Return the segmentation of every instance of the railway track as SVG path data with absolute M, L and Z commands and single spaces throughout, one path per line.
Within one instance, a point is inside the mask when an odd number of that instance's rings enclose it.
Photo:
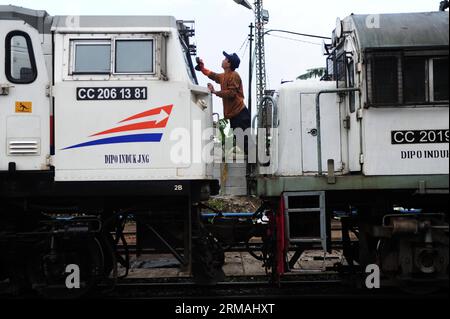
M 110 299 L 151 299 L 155 300 L 162 299 L 166 300 L 193 299 L 223 300 L 244 299 L 274 299 L 278 300 L 287 299 L 367 299 L 376 298 L 403 299 L 426 298 L 434 299 L 449 298 L 448 290 L 444 290 L 428 295 L 418 295 L 408 294 L 393 288 L 388 288 L 376 290 L 371 290 L 356 287 L 345 280 L 339 279 L 335 276 L 313 275 L 293 275 L 277 284 L 268 283 L 265 277 L 230 277 L 225 281 L 212 286 L 201 286 L 196 284 L 189 279 L 185 278 L 163 282 L 158 282 L 152 279 L 126 279 L 118 282 L 112 290 L 108 290 L 108 286 L 101 286 L 92 296 Z
M 389 287 L 373 290 L 355 286 L 354 282 L 330 273 L 331 274 L 306 274 L 286 276 L 279 284 L 268 283 L 267 278 L 263 276 L 247 277 L 243 276 L 235 277 L 227 277 L 225 281 L 210 286 L 198 285 L 189 278 L 138 278 L 118 280 L 115 284 L 111 283 L 103 283 L 84 298 L 89 299 L 124 300 L 170 300 L 174 301 L 181 300 L 200 300 L 205 299 L 214 302 L 225 300 L 274 300 L 278 301 L 304 299 L 353 299 L 368 300 L 373 299 L 410 300 L 420 299 L 437 300 L 449 298 L 449 289 L 445 288 L 429 294 L 416 294 L 406 293 L 396 288 Z M 29 292 L 20 294 L 16 293 L 0 294 L 0 299 L 34 299 L 40 297 L 35 294 Z

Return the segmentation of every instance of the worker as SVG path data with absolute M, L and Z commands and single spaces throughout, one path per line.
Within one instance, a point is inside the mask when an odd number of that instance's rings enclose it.
M 211 93 L 223 99 L 224 118 L 230 120 L 230 125 L 232 129 L 241 128 L 244 132 L 251 127 L 251 116 L 249 111 L 244 102 L 243 84 L 240 75 L 235 70 L 240 66 L 240 59 L 236 53 L 230 55 L 224 51 L 223 54 L 225 58 L 222 63 L 223 73 L 218 74 L 206 69 L 203 60 L 197 57 L 197 63 L 196 70 L 201 72 L 210 79 L 220 85 L 220 91 L 216 91 L 212 83 L 208 83 L 208 88 Z M 248 140 L 246 136 L 244 144 L 244 153 L 248 155 Z

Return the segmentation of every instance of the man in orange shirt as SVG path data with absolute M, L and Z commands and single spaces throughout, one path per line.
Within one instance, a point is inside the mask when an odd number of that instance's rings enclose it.
M 225 58 L 222 63 L 222 68 L 224 69 L 224 73 L 215 73 L 205 68 L 204 63 L 201 59 L 197 58 L 197 63 L 196 70 L 201 72 L 209 78 L 218 84 L 220 84 L 221 90 L 217 92 L 211 83 L 208 84 L 208 88 L 212 94 L 214 94 L 223 99 L 224 115 L 225 119 L 229 119 L 231 128 L 233 129 L 240 128 L 244 131 L 251 127 L 251 116 L 249 111 L 244 102 L 243 84 L 239 74 L 235 70 L 240 66 L 240 59 L 236 53 L 230 54 L 223 52 Z M 246 137 L 244 148 L 245 154 L 248 154 L 248 142 Z

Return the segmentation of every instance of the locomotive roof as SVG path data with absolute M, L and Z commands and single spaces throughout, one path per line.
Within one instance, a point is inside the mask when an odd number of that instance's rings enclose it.
M 448 12 L 427 12 L 425 13 L 407 13 L 393 14 L 367 15 L 351 15 L 349 18 L 353 20 L 361 50 L 370 49 L 406 48 L 407 47 L 441 47 L 449 45 L 449 16 Z M 379 18 L 379 28 L 368 28 L 367 23 L 372 17 Z
M 0 5 L 0 20 L 19 20 L 24 21 L 30 25 L 34 28 L 38 30 L 40 34 L 50 33 L 52 22 L 52 18 L 46 11 L 40 10 L 34 10 L 16 6 L 10 5 Z
M 80 25 L 76 26 L 82 29 L 85 28 L 93 29 L 91 28 L 177 28 L 176 19 L 171 16 L 80 16 L 78 22 Z M 70 20 L 70 16 L 56 16 L 54 19 L 52 29 L 62 28 L 67 27 L 67 21 Z
M 83 29 L 108 28 L 115 29 L 152 28 L 177 28 L 177 23 L 175 18 L 171 16 L 79 16 L 76 21 L 77 25 L 76 29 Z M 73 25 L 66 25 L 72 21 L 72 16 L 50 16 L 46 11 L 29 9 L 11 5 L 0 5 L 0 20 L 23 20 L 41 33 L 49 33 L 53 29 L 57 29 L 69 27 L 73 27 Z

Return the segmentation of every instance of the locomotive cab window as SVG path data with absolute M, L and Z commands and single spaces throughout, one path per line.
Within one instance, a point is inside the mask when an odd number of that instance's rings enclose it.
M 348 86 L 350 88 L 355 88 L 355 65 L 353 60 L 349 58 L 348 62 L 347 67 L 348 80 L 347 78 Z M 354 113 L 356 110 L 356 96 L 355 92 L 349 92 L 349 108 L 351 113 Z
M 448 102 L 449 98 L 448 87 L 448 57 L 443 56 L 439 56 L 440 52 L 438 51 L 429 52 L 425 51 L 412 52 L 406 51 L 405 52 L 389 53 L 376 53 L 369 56 L 369 63 L 367 69 L 369 103 L 373 106 L 398 106 L 431 105 Z
M 343 51 L 339 53 L 337 53 L 337 58 L 336 56 L 335 67 L 337 84 L 337 88 L 346 88 L 348 83 L 347 82 L 347 60 L 346 53 L 347 52 Z
M 138 36 L 134 37 L 131 35 L 111 35 L 110 38 L 84 39 L 70 39 L 70 61 L 69 76 L 76 75 L 86 76 L 93 75 L 98 75 L 97 79 L 102 79 L 124 77 L 129 75 L 144 76 L 154 78 L 159 72 L 163 72 L 163 60 L 160 65 L 156 62 L 164 58 L 161 53 L 165 49 L 157 46 L 161 41 L 157 41 L 158 36 Z
M 33 49 L 30 37 L 26 33 L 19 31 L 14 31 L 7 35 L 6 40 L 6 76 L 10 82 L 18 84 L 28 84 L 34 82 L 37 76 L 37 71 Z
M 72 45 L 72 49 L 74 56 L 73 74 L 110 74 L 111 70 L 111 48 L 110 41 L 73 41 Z
M 116 40 L 115 45 L 115 73 L 122 74 L 154 74 L 154 41 L 150 39 L 141 39 L 137 40 Z
M 325 79 L 328 81 L 336 81 L 335 72 L 335 53 L 333 52 L 327 57 L 326 64 L 326 72 Z
M 432 77 L 433 75 L 432 87 L 433 97 L 433 101 L 439 102 L 440 101 L 449 101 L 449 61 L 448 56 L 444 58 L 437 58 L 432 60 L 433 67 L 432 68 L 433 72 Z
M 372 103 L 378 105 L 396 105 L 399 101 L 399 83 L 398 79 L 399 71 L 398 73 L 399 60 L 397 56 L 376 56 L 371 61 L 370 67 L 371 88 L 372 90 L 370 95 Z
M 427 99 L 427 91 L 426 58 L 422 57 L 405 57 L 403 66 L 404 70 L 404 97 L 406 103 L 425 103 Z

